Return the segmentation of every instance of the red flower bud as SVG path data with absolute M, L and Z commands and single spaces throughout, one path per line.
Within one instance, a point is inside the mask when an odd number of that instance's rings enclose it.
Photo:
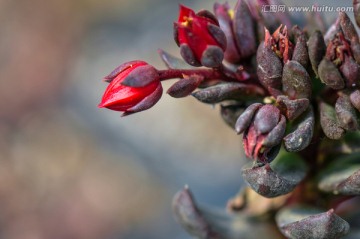
M 123 116 L 145 110 L 151 107 L 161 98 L 162 92 L 162 87 L 156 69 L 144 61 L 133 61 L 122 64 L 118 67 L 104 79 L 110 83 L 105 92 L 99 105 L 100 108 L 106 108 L 117 111 L 122 111 L 124 112 Z M 144 85 L 141 84 L 141 81 L 148 82 Z M 131 80 L 137 83 L 136 84 L 132 84 Z M 128 85 L 135 85 L 133 87 Z
M 265 38 L 264 43 L 266 47 L 270 47 L 276 54 L 279 58 L 281 58 L 284 64 L 289 60 L 291 60 L 294 48 L 293 44 L 289 39 L 288 31 L 286 26 L 280 25 L 272 35 L 271 36 L 269 32 L 265 27 Z
M 262 164 L 271 162 L 276 156 L 279 150 L 280 145 L 284 135 L 286 126 L 286 118 L 282 115 L 277 107 L 272 105 L 263 105 L 256 103 L 248 107 L 238 119 L 235 126 L 237 133 L 243 133 L 243 143 L 246 156 L 253 159 Z
M 359 84 L 360 70 L 360 65 L 356 62 L 360 59 L 359 55 L 360 47 L 356 33 L 354 27 L 349 19 L 345 13 L 340 14 L 340 24 L 341 28 L 329 41 L 326 52 L 325 59 L 328 60 L 327 65 L 332 66 L 334 72 L 336 72 L 335 75 L 341 75 L 345 84 L 340 84 L 338 88 L 336 84 L 329 84 L 328 77 L 335 74 L 327 74 L 328 71 L 324 71 L 322 68 L 322 74 L 320 78 L 323 82 L 329 86 L 334 89 L 340 89 L 344 87 L 351 88 L 358 87 L 360 83 Z M 324 67 L 324 62 L 321 67 Z M 320 65 L 319 70 L 320 72 Z
M 180 10 L 178 22 L 174 24 L 175 30 L 175 40 L 180 47 L 180 52 L 185 61 L 191 65 L 196 66 L 216 67 L 220 65 L 224 57 L 224 51 L 226 48 L 226 39 L 224 34 L 220 28 L 216 18 L 209 12 L 199 12 L 197 15 L 193 10 L 182 5 L 180 5 Z

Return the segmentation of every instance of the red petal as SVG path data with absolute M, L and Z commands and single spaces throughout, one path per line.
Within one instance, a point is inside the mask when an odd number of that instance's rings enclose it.
M 244 137 L 243 142 L 246 156 L 253 159 L 254 157 L 254 150 L 256 146 L 257 142 L 258 135 L 257 134 L 255 128 L 253 124 L 251 124 L 247 132 L 245 134 L 244 132 Z
M 180 4 L 179 7 L 180 7 L 179 14 L 178 23 L 186 22 L 187 20 L 187 18 L 195 16 L 195 12 L 191 9 L 185 6 Z
M 110 74 L 104 77 L 104 81 L 109 82 L 110 82 L 115 79 L 116 76 L 122 72 L 128 69 L 137 67 L 143 65 L 147 65 L 147 63 L 143 61 L 135 60 L 133 61 L 127 62 L 123 64 L 122 64 L 114 69 Z
M 98 107 L 103 107 L 119 111 L 126 111 L 127 109 L 132 107 L 138 103 L 153 92 L 154 92 L 160 83 L 159 81 L 152 82 L 148 85 L 143 87 L 139 87 L 135 88 L 122 85 L 122 82 L 126 77 L 134 68 L 135 67 L 128 68 L 117 75 L 115 78 L 108 86 Z
M 200 60 L 204 51 L 208 45 L 213 45 L 220 46 L 216 41 L 210 34 L 208 31 L 208 23 L 214 24 L 214 22 L 207 18 L 196 15 L 193 10 L 182 5 L 180 5 L 180 12 L 177 27 L 178 25 L 178 39 L 180 44 L 183 43 L 187 43 L 194 53 L 197 59 Z M 181 24 L 185 22 L 188 24 Z
M 127 109 L 122 116 L 126 116 L 131 114 L 146 110 L 150 108 L 156 104 L 160 99 L 162 95 L 163 90 L 161 84 L 159 84 L 155 90 L 149 95 L 147 96 L 134 106 L 130 108 Z

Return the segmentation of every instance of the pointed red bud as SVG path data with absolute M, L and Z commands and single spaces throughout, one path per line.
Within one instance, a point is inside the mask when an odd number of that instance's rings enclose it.
M 282 61 L 284 64 L 289 60 L 292 58 L 294 47 L 293 43 L 289 40 L 289 36 L 288 31 L 286 26 L 282 25 L 280 25 L 271 36 L 269 32 L 265 27 L 265 46 L 269 47 L 278 57 L 282 59 Z
M 200 64 L 207 67 L 217 67 L 221 65 L 224 56 L 223 52 L 226 47 L 226 39 L 224 34 L 219 27 L 219 24 L 214 16 L 210 12 L 202 11 L 197 14 L 191 9 L 180 4 L 180 11 L 178 20 L 175 26 L 175 32 L 174 36 L 176 41 L 180 46 L 180 52 L 185 61 L 189 64 L 195 66 L 199 66 Z
M 276 156 L 279 150 L 279 147 L 284 135 L 286 127 L 286 118 L 282 115 L 277 107 L 273 105 L 266 105 L 252 104 L 238 119 L 235 128 L 238 133 L 244 132 L 243 137 L 243 145 L 246 156 L 257 161 L 257 163 L 263 164 L 271 162 Z
M 100 108 L 106 108 L 117 111 L 123 111 L 126 115 L 147 109 L 151 107 L 160 99 L 162 91 L 162 87 L 157 74 L 148 73 L 142 72 L 145 68 L 152 72 L 155 69 L 145 62 L 141 61 L 134 61 L 123 64 L 117 68 L 108 76 L 104 78 L 110 82 L 105 92 L 99 105 Z M 139 72 L 139 79 L 142 78 L 148 83 L 144 86 L 140 87 L 136 87 L 127 86 L 123 84 L 125 80 L 134 79 L 138 76 L 134 73 Z M 152 76 L 152 79 L 147 79 L 146 77 Z M 143 69 L 139 71 L 136 69 Z M 131 78 L 128 78 L 130 74 Z

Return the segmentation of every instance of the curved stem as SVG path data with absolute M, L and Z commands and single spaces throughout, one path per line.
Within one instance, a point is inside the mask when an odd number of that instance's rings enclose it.
M 236 79 L 240 81 L 249 79 L 251 77 L 249 73 L 248 72 L 244 70 L 243 66 L 236 65 L 231 65 L 229 66 L 222 64 L 218 69 L 225 75 L 231 78 L 232 78 Z
M 235 82 L 247 80 L 251 78 L 251 75 L 244 70 L 240 69 L 232 69 L 224 65 L 222 65 L 217 68 L 207 69 L 202 68 L 198 69 L 174 69 L 158 70 L 158 73 L 161 81 L 176 78 L 184 78 L 185 76 L 194 75 L 194 74 L 203 76 L 205 80 L 214 79 L 220 79 L 224 81 L 228 81 Z
M 220 79 L 228 81 L 236 81 L 236 79 L 232 79 L 227 76 L 220 71 L 216 69 L 169 69 L 165 70 L 158 70 L 159 78 L 160 76 L 160 81 L 176 78 L 184 78 L 184 76 L 194 75 L 194 74 L 203 76 L 206 79 Z

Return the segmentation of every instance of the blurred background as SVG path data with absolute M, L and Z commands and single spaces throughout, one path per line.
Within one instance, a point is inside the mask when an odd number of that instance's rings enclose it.
M 172 196 L 187 183 L 199 201 L 219 207 L 224 207 L 228 199 L 244 185 L 239 172 L 245 161 L 239 136 L 221 121 L 218 108 L 196 102 L 192 97 L 176 100 L 165 94 L 158 104 L 150 110 L 123 118 L 116 112 L 96 108 L 107 85 L 100 80 L 118 65 L 127 61 L 141 59 L 151 63 L 158 68 L 165 68 L 157 55 L 157 49 L 162 48 L 178 56 L 178 50 L 173 41 L 172 25 L 177 16 L 179 2 L 198 10 L 202 8 L 212 9 L 213 1 L 119 0 L 98 1 L 94 0 L 0 0 L 0 208 L 0 238 L 11 239 L 62 239 L 66 238 L 79 239 L 169 239 L 190 238 L 172 218 L 171 205 Z M 314 1 L 288 2 L 293 5 L 312 5 Z M 325 4 L 337 5 L 336 1 L 316 1 Z M 164 83 L 165 90 L 169 87 L 170 83 Z M 234 6 L 235 0 L 228 3 Z

